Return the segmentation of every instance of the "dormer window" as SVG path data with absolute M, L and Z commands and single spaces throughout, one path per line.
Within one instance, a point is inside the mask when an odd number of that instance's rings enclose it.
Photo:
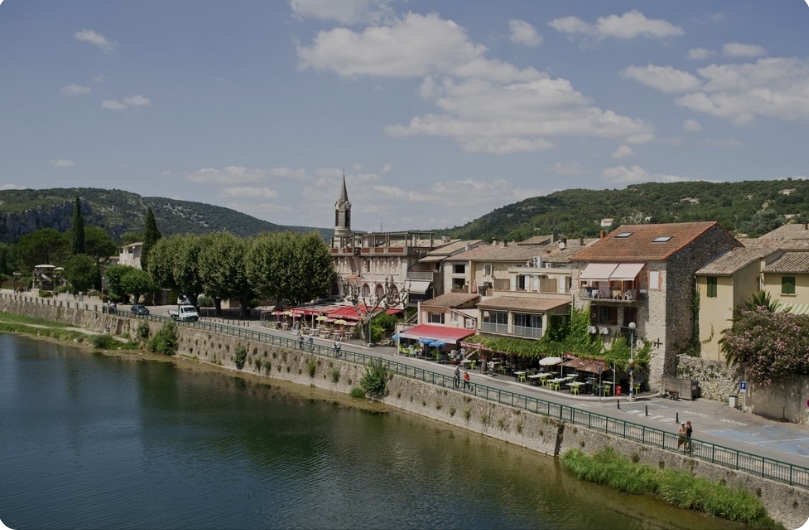
M 670 241 L 672 238 L 672 236 L 659 236 L 653 240 L 653 243 L 662 243 Z
M 634 233 L 630 232 L 621 232 L 615 236 L 616 239 L 621 238 L 627 238 L 629 237 Z

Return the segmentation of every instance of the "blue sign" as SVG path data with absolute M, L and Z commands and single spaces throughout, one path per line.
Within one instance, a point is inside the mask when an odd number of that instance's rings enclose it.
M 740 392 L 745 392 L 746 390 L 746 382 L 740 382 L 739 389 L 740 387 Z

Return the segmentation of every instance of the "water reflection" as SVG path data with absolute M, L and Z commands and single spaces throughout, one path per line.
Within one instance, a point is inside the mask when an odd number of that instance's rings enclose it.
M 260 384 L 231 375 L 168 362 L 147 362 L 108 357 L 18 337 L 1 336 L 3 403 L 0 409 L 0 442 L 5 449 L 0 457 L 0 519 L 13 528 L 35 527 L 138 528 L 150 527 L 239 528 L 521 528 L 560 529 L 735 528 L 739 527 L 670 507 L 650 499 L 618 494 L 606 488 L 580 482 L 562 470 L 554 459 L 446 425 L 399 412 L 375 414 L 302 397 L 274 385 Z

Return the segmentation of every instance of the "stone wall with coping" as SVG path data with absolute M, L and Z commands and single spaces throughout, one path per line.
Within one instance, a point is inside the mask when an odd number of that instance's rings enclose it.
M 730 395 L 738 393 L 739 383 L 742 379 L 737 367 L 728 367 L 724 361 L 707 360 L 702 358 L 685 355 L 678 355 L 677 360 L 677 368 L 676 373 L 677 377 L 698 381 L 702 398 L 727 402 Z

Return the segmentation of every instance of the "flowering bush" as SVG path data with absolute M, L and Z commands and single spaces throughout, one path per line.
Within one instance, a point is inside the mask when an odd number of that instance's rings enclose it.
M 725 331 L 724 337 L 720 342 L 728 364 L 741 364 L 747 378 L 762 385 L 767 385 L 786 375 L 809 373 L 809 315 L 796 315 L 786 312 L 773 313 L 761 306 L 754 310 L 740 310 L 730 329 Z

